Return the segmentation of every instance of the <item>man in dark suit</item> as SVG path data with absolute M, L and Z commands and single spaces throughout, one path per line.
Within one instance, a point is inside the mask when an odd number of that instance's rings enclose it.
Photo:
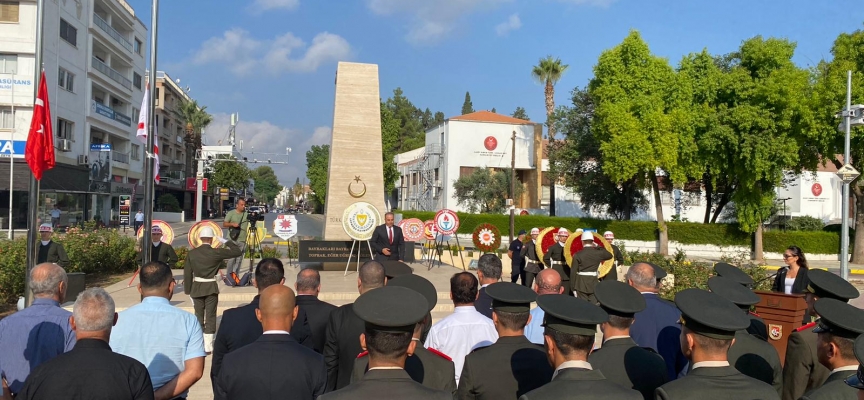
M 618 268 L 624 265 L 624 258 L 622 253 L 617 245 L 613 244 L 614 239 L 614 233 L 611 231 L 604 232 L 604 237 L 609 243 L 612 248 L 612 253 L 614 257 L 614 265 L 612 269 L 604 276 L 600 278 L 601 281 L 606 280 L 618 280 Z
M 817 324 L 813 322 L 798 328 L 789 335 L 783 372 L 783 400 L 797 400 L 805 393 L 821 386 L 826 381 L 831 371 L 820 364 L 817 351 L 817 334 L 813 331 Z M 815 304 L 818 299 L 830 298 L 846 302 L 859 296 L 858 290 L 850 283 L 839 276 L 824 270 L 813 269 L 809 271 L 808 276 L 810 280 L 805 297 L 807 302 L 809 315 L 818 318 L 818 313 L 815 309 Z
M 255 311 L 259 306 L 260 295 L 263 290 L 271 286 L 284 284 L 284 267 L 280 260 L 273 258 L 267 258 L 260 261 L 256 267 L 253 285 L 258 289 L 258 293 L 249 304 L 227 310 L 223 314 L 215 339 L 212 355 L 212 362 L 210 375 L 215 394 L 216 382 L 223 364 L 223 359 L 227 354 L 256 341 L 262 334 L 263 330 Z M 291 333 L 296 331 L 292 328 Z
M 160 261 L 166 263 L 172 269 L 174 269 L 178 260 L 178 257 L 172 245 L 171 244 L 162 242 L 163 233 L 161 227 L 158 225 L 153 225 L 151 229 L 151 238 L 154 247 L 151 252 L 151 260 L 144 260 L 143 256 L 144 252 L 140 248 L 141 241 L 139 239 L 139 245 L 137 250 L 139 251 L 138 259 L 139 265 L 143 265 L 151 261 Z
M 404 369 L 406 359 L 415 349 L 417 342 L 411 339 L 418 322 L 428 314 L 428 304 L 424 296 L 411 289 L 400 287 L 384 287 L 363 293 L 353 305 L 353 309 L 363 323 L 363 331 L 359 340 L 369 352 L 369 369 L 361 381 L 353 383 L 343 389 L 322 395 L 319 400 L 375 400 L 383 398 L 402 399 L 437 400 L 453 399 L 451 393 L 428 388 L 413 380 Z M 380 312 L 386 308 L 388 312 Z
M 313 400 L 325 392 L 326 381 L 326 368 L 321 355 L 297 342 L 290 333 L 293 321 L 298 312 L 293 291 L 284 285 L 272 285 L 261 292 L 259 305 L 255 312 L 265 332 L 254 342 L 225 356 L 225 361 L 216 382 L 215 398 L 220 400 L 239 399 L 264 399 L 285 398 Z
M 325 343 L 323 353 L 328 374 L 327 383 L 327 391 L 337 390 L 349 385 L 355 358 L 363 351 L 358 338 L 364 329 L 364 322 L 355 312 L 353 302 L 332 310 L 327 326 Z M 378 261 L 367 261 L 358 269 L 358 289 L 361 296 L 366 293 L 384 287 L 387 281 L 384 268 Z
M 385 224 L 379 226 L 374 229 L 370 244 L 375 254 L 374 259 L 379 262 L 385 260 L 392 260 L 403 261 L 402 251 L 404 246 L 404 237 L 401 227 L 394 226 L 395 218 L 393 212 L 389 212 L 384 215 Z
M 530 318 L 530 304 L 537 296 L 535 292 L 524 286 L 508 282 L 498 282 L 487 287 L 487 292 L 493 299 L 493 320 L 499 339 L 492 345 L 478 348 L 466 357 L 455 396 L 460 399 L 509 399 L 516 398 L 551 381 L 553 371 L 542 348 L 530 342 L 524 335 L 524 329 Z
M 856 374 L 850 375 L 845 381 L 846 384 L 857 390 L 857 395 L 859 400 L 864 399 L 864 335 L 860 335 L 854 342 L 854 349 L 853 351 L 858 362 L 860 364 Z
M 821 318 L 814 329 L 818 336 L 817 352 L 820 363 L 832 372 L 822 386 L 812 390 L 800 398 L 804 400 L 841 399 L 856 399 L 858 391 L 845 383 L 846 379 L 858 370 L 858 363 L 855 357 L 855 338 L 864 333 L 864 311 L 853 306 L 838 300 L 828 298 L 819 300 L 815 304 L 815 308 Z
M 112 352 L 109 342 L 112 327 L 117 321 L 114 302 L 110 295 L 102 288 L 90 288 L 79 294 L 73 309 L 73 314 L 69 321 L 76 335 L 77 342 L 72 350 L 56 357 L 40 365 L 31 372 L 16 398 L 22 400 L 49 399 L 87 399 L 150 400 L 154 399 L 154 393 L 149 373 L 142 363 L 130 357 Z
M 676 293 L 675 303 L 682 313 L 681 321 L 682 331 L 680 340 L 681 346 L 691 363 L 691 369 L 687 376 L 665 384 L 656 390 L 656 400 L 690 399 L 711 400 L 746 399 L 756 399 L 767 400 L 780 399 L 777 393 L 769 384 L 744 375 L 728 364 L 727 353 L 737 331 L 746 329 L 749 325 L 749 320 L 733 303 L 714 293 L 699 289 L 692 288 Z
M 594 369 L 600 371 L 609 381 L 639 391 L 645 400 L 653 400 L 655 390 L 668 381 L 664 359 L 652 349 L 639 347 L 629 335 L 635 313 L 642 311 L 646 305 L 646 301 L 636 289 L 622 282 L 616 281 L 602 281 L 596 285 L 595 292 L 600 306 L 610 317 L 600 325 L 604 340 L 601 348 L 594 351 L 588 356 L 588 361 Z
M 337 307 L 318 299 L 321 288 L 320 274 L 316 269 L 308 268 L 300 271 L 297 275 L 295 286 L 297 293 L 296 301 L 299 311 L 297 318 L 294 322 L 292 332 L 296 332 L 302 329 L 308 331 L 308 335 L 300 343 L 311 348 L 322 355 L 325 343 L 327 323 L 331 312 Z
M 204 331 L 204 346 L 206 352 L 211 352 L 217 322 L 216 317 L 219 290 L 216 281 L 216 277 L 219 272 L 219 267 L 223 260 L 234 258 L 242 255 L 242 249 L 234 242 L 220 237 L 217 239 L 226 246 L 216 249 L 211 247 L 215 234 L 211 227 L 205 227 L 200 230 L 199 237 L 202 242 L 200 246 L 189 251 L 184 266 L 184 293 L 192 298 L 196 316 Z
M 530 232 L 531 239 L 526 241 L 521 251 L 521 256 L 525 258 L 525 286 L 532 287 L 534 280 L 536 277 L 544 267 L 540 260 L 537 250 L 537 245 L 536 241 L 539 234 L 539 228 L 532 228 Z
M 671 381 L 677 378 L 679 373 L 686 367 L 687 361 L 682 352 L 679 338 L 681 332 L 679 323 L 680 313 L 674 304 L 663 299 L 659 296 L 659 286 L 655 268 L 649 263 L 635 263 L 628 271 L 626 275 L 628 284 L 640 292 L 646 300 L 646 305 L 645 309 L 635 314 L 635 319 L 630 328 L 630 335 L 637 345 L 650 348 L 656 351 L 663 357 L 666 364 L 667 378 Z M 663 271 L 658 266 L 658 271 Z
M 592 232 L 582 232 L 581 239 L 583 244 L 583 248 L 573 256 L 573 264 L 571 267 L 571 275 L 570 280 L 572 291 L 578 297 L 595 304 L 597 303 L 594 293 L 594 288 L 598 281 L 599 274 L 598 271 L 601 264 L 614 256 L 604 248 L 596 246 Z
M 494 254 L 484 254 L 478 260 L 478 265 L 477 274 L 480 287 L 477 299 L 474 303 L 474 307 L 478 312 L 491 319 L 492 317 L 492 299 L 485 290 L 488 286 L 497 282 L 501 279 L 502 271 L 502 264 L 500 259 Z
M 557 233 L 558 242 L 550 247 L 543 256 L 543 261 L 546 267 L 549 267 L 559 272 L 562 280 L 562 285 L 565 289 L 567 295 L 573 295 L 572 288 L 570 281 L 571 269 L 566 260 L 564 247 L 570 232 L 565 228 L 561 227 Z M 537 244 L 538 249 L 540 248 L 541 244 Z
M 40 239 L 41 239 L 37 253 L 36 264 L 49 263 L 53 263 L 67 269 L 71 264 L 69 259 L 62 244 L 53 241 L 51 238 L 53 234 L 53 227 L 49 224 L 43 224 L 39 226 Z
M 551 382 L 520 397 L 519 400 L 555 400 L 573 398 L 596 400 L 635 400 L 643 398 L 638 392 L 607 379 L 604 371 L 598 370 L 586 360 L 592 348 L 597 325 L 607 320 L 608 316 L 602 309 L 581 299 L 559 294 L 538 296 L 537 303 L 543 310 L 546 318 L 544 340 L 549 361 L 555 369 Z M 647 364 L 638 368 L 650 368 Z

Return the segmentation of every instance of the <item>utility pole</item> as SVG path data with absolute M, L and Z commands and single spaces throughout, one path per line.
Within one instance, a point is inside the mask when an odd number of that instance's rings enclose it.
M 510 193 L 510 203 L 509 236 L 510 243 L 512 243 L 514 237 L 515 223 L 515 167 L 516 135 L 515 129 L 511 137 L 511 170 Z

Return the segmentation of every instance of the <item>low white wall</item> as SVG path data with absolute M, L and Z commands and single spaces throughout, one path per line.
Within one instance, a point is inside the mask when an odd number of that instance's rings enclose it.
M 161 212 L 153 212 L 153 220 L 161 220 L 169 223 L 176 222 L 185 222 L 185 218 L 184 213 L 180 212 L 181 213 Z
M 670 255 L 674 254 L 677 249 L 683 250 L 688 257 L 694 257 L 717 258 L 724 256 L 735 256 L 743 252 L 750 254 L 751 252 L 750 248 L 746 246 L 722 246 L 706 244 L 684 244 L 674 241 L 670 241 L 668 245 Z M 623 243 L 626 250 L 630 251 L 634 250 L 656 252 L 658 251 L 659 242 L 655 241 L 615 240 L 615 243 Z M 821 261 L 839 261 L 839 254 L 806 254 L 808 260 Z M 764 252 L 764 259 L 782 259 L 782 253 L 768 252 Z

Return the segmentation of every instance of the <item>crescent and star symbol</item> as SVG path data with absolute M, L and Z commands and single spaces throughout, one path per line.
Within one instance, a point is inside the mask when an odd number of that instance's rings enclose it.
M 350 182 L 348 186 L 348 192 L 350 196 L 355 198 L 359 198 L 363 197 L 366 193 L 367 189 L 365 183 L 361 179 L 359 175 L 356 175 L 354 179 L 352 180 L 355 182 Z M 362 183 L 363 187 L 361 192 L 356 192 L 352 190 L 352 185 L 355 183 Z

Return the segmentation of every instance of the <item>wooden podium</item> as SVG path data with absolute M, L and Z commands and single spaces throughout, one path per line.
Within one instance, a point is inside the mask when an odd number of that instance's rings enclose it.
M 767 341 L 776 348 L 780 357 L 781 363 L 785 363 L 785 355 L 789 336 L 796 328 L 800 327 L 807 309 L 807 305 L 803 295 L 799 294 L 787 295 L 788 294 L 766 291 L 755 291 L 760 297 L 760 302 L 755 305 L 755 311 L 765 322 L 769 337 Z

